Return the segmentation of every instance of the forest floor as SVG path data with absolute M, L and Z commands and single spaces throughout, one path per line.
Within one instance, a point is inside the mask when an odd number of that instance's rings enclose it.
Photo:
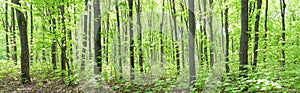
M 52 92 L 56 93 L 69 92 L 74 93 L 82 92 L 80 86 L 75 84 L 70 86 L 71 85 L 66 84 L 66 82 L 63 76 L 59 76 L 55 75 L 49 71 L 45 70 L 36 69 L 36 67 L 31 67 L 31 71 L 30 73 L 31 79 L 31 83 L 29 84 L 21 84 L 20 81 L 20 75 L 21 77 L 20 70 L 20 65 L 15 65 L 11 62 L 5 61 L 0 61 L 0 92 L 4 92 L 13 93 L 23 92 L 27 93 L 28 92 L 33 93 L 31 92 L 40 93 L 48 93 Z

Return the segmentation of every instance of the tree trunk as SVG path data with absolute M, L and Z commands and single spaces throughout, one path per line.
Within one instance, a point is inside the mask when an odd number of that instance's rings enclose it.
M 249 37 L 248 30 L 248 0 L 241 0 L 241 28 L 240 45 L 240 55 L 239 53 L 240 57 L 239 58 L 240 62 L 240 66 L 239 70 L 243 72 L 240 75 L 240 76 L 245 78 L 247 77 L 246 72 L 247 74 L 247 67 L 246 67 L 248 64 L 248 38 L 249 40 L 248 35 Z
M 266 0 L 266 1 L 265 5 L 266 3 L 265 7 L 266 6 L 265 10 L 265 14 L 264 27 L 265 32 L 264 33 L 264 54 L 263 58 L 264 60 L 262 61 L 266 62 L 266 58 L 267 44 L 267 40 L 268 26 L 267 27 L 268 23 L 267 25 L 268 19 L 268 0 Z
M 257 10 L 260 11 L 256 14 L 255 29 L 254 27 L 255 32 L 254 39 L 254 46 L 252 58 L 252 70 L 255 70 L 257 65 L 257 61 L 258 51 L 258 45 L 259 41 L 258 43 L 259 37 L 259 27 L 260 15 L 261 11 L 260 13 L 262 2 L 262 0 L 257 0 Z
M 160 59 L 161 65 L 159 66 L 163 67 L 164 61 L 164 49 L 163 40 L 164 38 L 163 33 L 164 19 L 165 10 L 164 6 L 165 4 L 165 0 L 163 0 L 162 3 L 162 11 L 161 18 L 160 29 L 160 33 L 159 31 L 160 35 L 160 53 L 161 51 L 160 55 Z
M 12 41 L 13 45 L 12 43 L 13 46 L 12 59 L 14 62 L 16 66 L 17 64 L 17 46 L 16 43 L 17 45 L 16 40 L 15 23 L 15 9 L 13 8 L 11 8 L 12 12 L 11 14 L 12 20 L 11 19 L 12 22 L 11 27 L 12 25 L 12 30 L 11 30 L 13 38 L 12 36 Z M 26 20 L 25 19 L 25 15 L 24 18 L 25 22 Z M 15 2 L 14 0 L 13 2 Z
M 5 23 L 3 19 L 3 24 L 5 28 L 6 34 L 6 55 L 8 60 L 10 60 L 10 48 L 9 45 L 10 47 L 9 40 L 10 42 L 9 37 L 9 33 L 10 35 L 9 30 L 8 19 L 9 21 L 8 16 L 8 6 L 6 2 L 5 7 Z
M 21 82 L 24 84 L 29 83 L 31 82 L 29 74 L 30 69 L 29 62 L 29 51 L 28 44 L 27 31 L 27 27 L 26 20 L 24 15 L 21 11 L 17 10 L 16 12 L 17 16 L 18 25 L 20 33 L 21 52 L 21 79 L 22 77 Z M 20 0 L 13 0 L 13 3 L 17 5 L 21 6 L 20 2 L 18 1 Z
M 172 17 L 174 24 L 173 23 L 174 27 L 174 33 L 175 41 L 174 39 L 175 43 L 174 45 L 175 47 L 175 59 L 177 67 L 178 75 L 180 71 L 180 61 L 179 56 L 180 58 L 179 51 L 178 41 L 178 37 L 177 33 L 178 35 L 177 26 L 176 15 L 176 11 L 175 0 L 172 0 L 171 5 L 172 10 L 171 14 L 172 12 Z
M 101 16 L 100 4 L 100 0 L 96 0 L 94 3 L 93 8 L 94 6 L 94 22 L 93 20 L 94 24 L 94 39 L 95 37 L 94 42 L 95 42 L 94 45 L 95 51 L 94 49 L 95 55 L 95 61 L 97 65 L 98 69 L 98 71 L 95 71 L 100 73 L 94 73 L 97 74 L 101 74 L 102 70 L 102 59 L 101 55 L 102 57 L 101 46 L 102 48 L 101 41 L 101 19 L 100 14 Z
M 189 63 L 190 71 L 190 87 L 195 87 L 196 74 L 195 65 L 195 59 L 194 50 L 194 46 L 195 38 L 194 40 L 195 32 L 195 22 L 194 7 L 194 0 L 190 0 L 188 1 L 189 3 L 189 10 L 188 8 L 189 12 L 188 10 L 189 20 L 189 57 L 190 65 Z
M 137 19 L 138 28 L 137 26 L 138 33 L 139 47 L 139 60 L 140 72 L 143 72 L 143 62 L 144 64 L 143 59 L 143 52 L 142 47 L 143 49 L 142 44 L 142 29 L 141 18 L 140 20 L 141 16 L 140 18 L 141 10 L 141 5 L 140 0 L 138 0 L 136 4 Z
M 226 65 L 225 63 L 226 72 L 229 73 L 230 71 L 229 64 L 228 66 L 229 62 L 228 64 L 229 60 L 229 29 L 228 14 L 229 9 L 228 5 L 224 6 L 226 7 L 225 10 L 225 15 L 224 13 L 225 17 L 225 36 L 226 40 L 224 41 L 226 42 L 225 49 L 225 59 Z M 225 4 L 226 2 L 228 0 L 225 0 Z
M 285 0 L 280 0 L 281 13 L 282 21 L 282 29 L 281 42 L 281 46 L 282 46 L 280 62 L 281 62 L 281 67 L 284 67 L 285 63 L 285 47 L 284 49 L 285 45 L 285 29 L 286 31 L 285 24 L 285 13 L 286 5 Z
M 56 69 L 57 68 L 56 63 L 56 59 L 57 61 L 56 56 L 57 52 L 56 54 L 57 50 L 56 52 L 56 38 L 53 38 L 52 40 L 51 49 L 51 53 L 52 61 L 51 59 L 52 63 L 53 69 Z M 55 35 L 56 34 L 56 30 L 55 32 L 56 28 L 56 19 L 52 18 L 52 34 Z
M 85 70 L 85 64 L 87 57 L 86 58 L 87 51 L 86 53 L 87 45 L 87 32 L 88 28 L 87 30 L 88 26 L 87 25 L 88 21 L 87 23 L 88 17 L 87 19 L 88 16 L 89 15 L 85 13 L 84 16 L 84 20 L 83 18 L 84 22 L 83 20 L 84 24 L 83 22 L 84 26 L 83 28 L 84 32 L 83 38 L 83 42 L 82 45 L 83 43 L 82 54 L 81 53 L 82 57 L 81 70 Z M 88 12 L 88 0 L 85 0 L 85 6 L 86 4 L 85 9 L 85 10 L 83 11 Z
M 65 12 L 64 5 L 62 5 L 61 8 L 62 23 L 62 31 L 61 46 L 61 68 L 62 70 L 66 70 L 66 65 L 67 61 L 66 50 L 67 46 L 66 41 L 66 37 L 67 33 L 66 35 L 67 30 L 66 32 L 65 19 L 64 14 Z M 63 1 L 64 3 L 64 0 Z
M 119 12 L 119 8 L 118 1 L 116 3 L 116 7 L 115 5 L 116 9 L 116 13 L 117 21 L 117 25 L 118 35 L 117 33 L 118 37 L 117 35 L 118 41 L 118 54 L 116 55 L 121 56 L 122 46 L 121 47 L 122 44 L 120 36 L 121 34 L 120 18 Z M 120 69 L 119 67 L 120 78 L 122 78 L 123 68 L 122 67 L 122 63 L 123 61 L 121 57 L 118 58 L 119 64 Z
M 128 0 L 129 10 L 129 30 L 130 32 L 129 37 L 130 41 L 129 39 L 130 47 L 129 46 L 130 57 L 130 66 L 131 64 L 130 71 L 130 80 L 134 80 L 135 76 L 134 78 L 134 47 L 133 32 L 133 21 L 132 23 L 133 19 L 133 0 Z
M 214 57 L 215 53 L 214 55 L 214 36 L 213 29 L 212 25 L 214 25 L 212 23 L 213 19 L 212 15 L 213 5 L 212 6 L 213 2 L 212 0 L 209 0 L 210 5 L 210 9 L 211 9 L 209 12 L 209 22 L 210 36 L 210 44 L 211 42 L 210 51 L 210 68 L 212 68 L 214 63 L 214 59 L 215 61 Z

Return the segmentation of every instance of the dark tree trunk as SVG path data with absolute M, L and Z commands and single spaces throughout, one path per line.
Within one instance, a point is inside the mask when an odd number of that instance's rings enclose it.
M 10 56 L 9 53 L 10 55 L 10 50 L 9 45 L 10 47 L 9 40 L 10 42 L 9 37 L 9 31 L 8 18 L 8 6 L 9 5 L 5 4 L 5 23 L 3 19 L 3 24 L 5 28 L 6 34 L 6 55 L 8 60 L 10 60 Z
M 62 24 L 62 31 L 61 46 L 61 68 L 62 70 L 66 70 L 67 59 L 66 52 L 67 47 L 66 40 L 66 34 L 67 36 L 66 31 L 67 33 L 65 23 L 65 17 L 64 16 L 65 12 L 64 5 L 61 6 L 61 10 L 62 22 L 61 20 Z M 64 3 L 64 0 L 63 1 Z
M 31 82 L 29 74 L 30 69 L 29 62 L 29 53 L 28 42 L 27 31 L 27 27 L 26 20 L 24 15 L 21 11 L 17 10 L 16 10 L 18 25 L 20 33 L 21 52 L 21 79 L 22 77 L 21 82 L 24 84 L 29 83 Z M 20 2 L 18 1 L 20 0 L 13 0 L 13 3 L 17 5 L 21 6 Z
M 163 40 L 164 38 L 163 33 L 164 19 L 165 10 L 164 6 L 165 4 L 165 0 L 163 0 L 162 8 L 162 12 L 161 17 L 162 15 L 161 19 L 160 28 L 160 33 L 159 31 L 160 35 L 160 50 L 161 54 L 160 52 L 160 57 L 161 67 L 163 67 L 164 63 L 164 49 Z
M 143 59 L 143 52 L 142 47 L 143 49 L 142 44 L 142 29 L 141 18 L 140 20 L 141 16 L 140 18 L 141 12 L 141 5 L 140 0 L 138 0 L 136 4 L 137 19 L 138 29 L 137 28 L 138 32 L 139 48 L 139 60 L 140 72 L 143 72 L 143 62 L 144 64 Z
M 265 7 L 266 6 L 265 10 L 265 14 L 264 27 L 265 32 L 264 33 L 264 52 L 263 61 L 266 62 L 266 58 L 267 44 L 267 40 L 268 26 L 267 27 L 268 23 L 267 25 L 268 19 L 268 0 L 266 0 L 266 1 L 265 5 L 266 3 Z
M 101 41 L 101 19 L 100 14 L 101 16 L 100 3 L 100 2 L 101 1 L 97 0 L 94 3 L 93 8 L 94 6 L 94 39 L 95 37 L 94 42 L 95 42 L 94 45 L 95 51 L 94 49 L 95 55 L 95 61 L 97 65 L 99 73 L 94 73 L 97 74 L 101 74 L 102 70 L 102 59 L 101 55 L 102 57 L 101 46 L 102 48 Z
M 285 48 L 284 50 L 285 42 L 285 29 L 286 31 L 285 24 L 285 13 L 286 5 L 285 0 L 280 0 L 281 13 L 282 21 L 282 28 L 281 43 L 282 47 L 281 54 L 280 63 L 281 61 L 281 67 L 284 67 L 285 63 Z
M 239 59 L 240 61 L 240 65 L 239 70 L 243 72 L 240 75 L 240 76 L 245 78 L 247 77 L 246 72 L 247 74 L 247 67 L 246 67 L 248 64 L 248 41 L 249 37 L 247 36 L 249 36 L 248 29 L 248 0 L 241 0 L 241 28 L 240 45 L 240 52 L 239 56 L 240 55 Z
M 33 4 L 30 4 L 30 24 L 31 22 L 30 27 L 30 59 L 32 64 L 33 60 L 33 56 L 32 58 L 33 50 L 33 32 L 34 28 L 33 23 L 34 25 L 33 20 L 33 11 L 32 13 L 33 9 Z
M 177 33 L 178 35 L 177 26 L 176 15 L 176 11 L 175 0 L 170 0 L 172 1 L 171 4 L 172 11 L 171 14 L 172 12 L 172 17 L 174 24 L 173 23 L 174 27 L 174 31 L 172 31 L 176 34 L 174 34 L 175 40 L 172 40 L 176 42 L 174 42 L 175 50 L 175 59 L 177 67 L 178 75 L 180 72 L 180 61 L 179 48 L 177 40 L 178 42 L 178 37 Z
M 15 26 L 15 9 L 13 8 L 11 8 L 12 12 L 11 15 L 12 21 L 11 19 L 12 22 L 11 27 L 12 25 L 12 30 L 11 30 L 13 38 L 12 36 L 12 41 L 13 45 L 12 43 L 13 46 L 12 59 L 14 62 L 16 66 L 17 64 L 17 48 L 16 43 L 17 45 L 16 41 L 16 37 Z M 24 15 L 24 17 L 25 22 L 26 20 Z
M 57 68 L 56 63 L 57 58 L 56 57 L 57 54 L 56 51 L 57 53 L 56 48 L 57 48 L 56 45 L 56 38 L 53 38 L 52 40 L 51 49 L 51 53 L 52 61 L 51 59 L 52 63 L 53 69 L 56 69 Z M 55 29 L 56 31 L 56 19 L 53 18 L 51 23 L 52 25 L 52 34 L 55 35 L 56 33 Z
M 252 58 L 253 56 L 252 61 L 252 70 L 255 70 L 257 65 L 257 61 L 258 51 L 258 47 L 259 33 L 259 28 L 260 14 L 262 12 L 258 12 L 256 15 L 255 28 L 254 27 L 255 32 L 254 39 L 254 45 L 253 54 Z M 257 0 L 257 10 L 260 11 L 261 9 L 262 4 L 262 0 Z
M 118 56 L 121 56 L 122 47 L 121 44 L 122 44 L 120 36 L 121 34 L 120 18 L 119 12 L 119 9 L 118 0 L 116 3 L 116 7 L 115 5 L 116 9 L 116 13 L 117 21 L 117 25 L 118 35 L 117 33 L 118 37 L 117 35 L 118 41 Z M 119 70 L 120 74 L 120 78 L 122 78 L 122 75 L 123 71 L 122 64 L 123 61 L 121 57 L 118 58 L 119 64 L 119 68 L 120 66 Z
M 133 21 L 132 23 L 133 19 L 133 0 L 128 0 L 129 12 L 129 30 L 130 32 L 129 37 L 130 41 L 129 39 L 130 47 L 129 46 L 130 59 L 130 66 L 131 64 L 130 71 L 130 80 L 134 80 L 135 76 L 134 78 L 134 47 L 133 32 Z
M 226 37 L 225 43 L 226 41 L 225 50 L 225 59 L 226 65 L 225 63 L 226 72 L 229 73 L 230 71 L 229 64 L 228 66 L 229 62 L 228 64 L 229 60 L 229 27 L 228 16 L 228 12 L 229 8 L 227 4 L 225 7 L 226 7 L 225 10 L 225 15 L 224 13 L 225 17 L 225 39 Z M 225 4 L 226 2 L 228 0 L 225 0 Z
M 190 73 L 190 87 L 195 87 L 196 74 L 195 63 L 194 47 L 195 43 L 194 45 L 195 41 L 195 21 L 194 6 L 194 0 L 189 0 L 189 10 L 188 8 L 189 12 L 188 10 L 189 20 L 189 57 L 190 65 L 189 63 Z

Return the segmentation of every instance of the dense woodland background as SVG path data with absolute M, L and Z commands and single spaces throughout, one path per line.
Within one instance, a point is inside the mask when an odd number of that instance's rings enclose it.
M 150 92 L 267 92 L 300 92 L 300 53 L 299 40 L 300 26 L 300 2 L 296 0 L 84 0 L 0 0 L 0 40 L 1 44 L 0 51 L 0 92 L 114 92 Z

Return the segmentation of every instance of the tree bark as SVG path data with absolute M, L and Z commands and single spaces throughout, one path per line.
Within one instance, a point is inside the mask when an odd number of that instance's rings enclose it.
M 64 10 L 65 6 L 63 5 L 60 7 L 61 9 L 62 22 L 61 20 L 62 24 L 62 31 L 61 46 L 61 68 L 62 70 L 66 70 L 67 59 L 66 52 L 67 46 L 66 39 L 67 33 L 66 35 L 67 30 L 66 32 L 65 19 L 64 15 L 65 13 L 65 8 Z M 64 0 L 63 1 L 64 3 Z
M 16 43 L 17 45 L 16 40 L 15 23 L 15 9 L 13 8 L 11 8 L 12 14 L 11 12 L 11 16 L 12 20 L 11 18 L 12 23 L 11 26 L 12 26 L 11 30 L 12 34 L 12 41 L 13 45 L 12 43 L 13 46 L 12 59 L 14 62 L 16 66 L 17 64 L 17 46 Z M 24 17 L 25 22 L 26 20 L 24 15 Z
M 134 80 L 135 76 L 134 78 L 134 47 L 133 32 L 133 21 L 132 23 L 133 19 L 133 0 L 128 0 L 129 12 L 129 39 L 130 39 L 129 41 L 130 45 L 129 49 L 130 57 L 130 66 L 131 64 L 130 71 L 130 80 Z
M 95 37 L 94 42 L 95 42 L 94 45 L 95 51 L 94 49 L 95 55 L 95 61 L 97 65 L 99 73 L 94 73 L 97 74 L 101 74 L 102 70 L 102 59 L 101 55 L 102 57 L 101 46 L 102 48 L 101 41 L 101 19 L 100 14 L 101 16 L 100 4 L 100 0 L 96 0 L 94 3 L 93 8 L 94 6 L 94 39 Z
M 260 11 L 256 14 L 255 29 L 254 27 L 255 32 L 254 35 L 255 33 L 254 38 L 254 46 L 252 58 L 252 70 L 255 70 L 257 65 L 258 48 L 258 45 L 259 41 L 258 43 L 259 37 L 259 25 L 261 9 L 262 4 L 262 0 L 257 0 L 257 10 Z
M 209 12 L 209 22 L 210 36 L 210 44 L 211 42 L 210 46 L 211 44 L 210 49 L 210 68 L 212 69 L 214 62 L 215 58 L 214 60 L 214 54 L 215 56 L 214 51 L 214 45 L 215 47 L 214 43 L 214 39 L 213 26 L 212 28 L 213 24 L 212 22 L 213 20 L 212 12 L 213 8 L 213 0 L 209 0 L 210 9 L 211 9 Z
M 31 82 L 29 73 L 30 69 L 29 62 L 29 51 L 28 44 L 27 29 L 27 25 L 26 20 L 24 15 L 21 11 L 17 10 L 16 10 L 18 25 L 20 33 L 21 52 L 21 82 L 24 84 L 30 83 Z M 13 3 L 17 5 L 21 6 L 20 2 L 19 1 L 21 0 L 13 0 Z
M 229 29 L 228 14 L 229 9 L 228 5 L 225 5 L 226 9 L 225 7 L 225 15 L 224 13 L 225 17 L 225 39 L 226 37 L 225 43 L 226 41 L 225 50 L 225 59 L 226 65 L 225 63 L 226 72 L 229 73 L 230 71 L 229 64 L 228 66 L 229 62 L 228 64 L 229 60 Z M 226 2 L 228 0 L 225 0 L 225 4 Z
M 264 33 L 264 52 L 263 61 L 266 62 L 266 58 L 267 44 L 267 40 L 268 26 L 267 27 L 268 23 L 267 25 L 268 19 L 268 0 L 266 0 L 266 1 L 265 5 L 266 3 L 265 7 L 266 6 L 265 10 L 265 14 L 264 27 L 265 32 Z
M 140 20 L 141 16 L 140 18 L 141 12 L 141 5 L 140 0 L 138 0 L 136 4 L 137 19 L 138 28 L 137 26 L 138 33 L 139 47 L 139 60 L 140 72 L 143 72 L 143 62 L 144 64 L 143 59 L 143 48 L 142 50 L 143 46 L 142 48 L 142 41 L 143 43 L 142 38 L 142 29 L 141 18 Z
M 247 36 L 249 36 L 248 31 L 248 0 L 241 0 L 241 28 L 240 45 L 240 52 L 239 56 L 240 55 L 239 59 L 240 61 L 240 65 L 239 70 L 243 72 L 240 75 L 240 76 L 245 78 L 247 77 L 246 72 L 247 74 L 247 67 L 246 67 L 248 64 L 248 41 L 249 37 Z
M 8 60 L 10 60 L 10 47 L 9 40 L 10 42 L 9 37 L 9 33 L 10 35 L 9 30 L 9 28 L 8 19 L 9 21 L 8 16 L 8 5 L 6 2 L 5 7 L 5 23 L 3 19 L 3 24 L 5 28 L 6 34 L 6 55 Z M 7 1 L 9 0 L 5 0 Z
M 194 45 L 195 41 L 195 21 L 194 6 L 194 0 L 190 0 L 188 1 L 189 3 L 189 10 L 188 8 L 189 12 L 188 10 L 189 20 L 189 57 L 190 65 L 189 63 L 190 71 L 190 87 L 195 87 L 196 74 L 195 63 Z
M 281 58 L 280 59 L 281 67 L 284 67 L 285 63 L 285 47 L 284 49 L 285 45 L 285 29 L 286 31 L 285 24 L 285 13 L 286 5 L 285 0 L 280 0 L 281 13 L 282 21 L 282 28 L 281 43 L 282 48 L 281 53 Z

